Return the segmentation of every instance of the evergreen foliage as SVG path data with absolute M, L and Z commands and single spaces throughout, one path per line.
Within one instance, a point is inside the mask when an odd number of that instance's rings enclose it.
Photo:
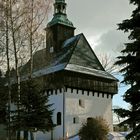
M 89 118 L 86 123 L 85 122 L 79 131 L 79 135 L 81 140 L 107 140 L 107 135 L 109 131 L 108 125 L 106 124 L 105 120 L 100 117 L 98 118 Z
M 132 13 L 131 18 L 129 19 L 124 20 L 123 22 L 118 25 L 120 27 L 117 29 L 130 33 L 129 38 L 130 42 L 125 44 L 125 48 L 122 51 L 122 56 L 119 56 L 118 58 L 119 60 L 115 63 L 118 65 L 124 66 L 123 67 L 120 72 L 122 72 L 124 77 L 124 78 L 123 82 L 128 85 L 130 85 L 130 87 L 125 93 L 123 97 L 125 101 L 131 105 L 131 108 L 127 110 L 125 109 L 116 109 L 115 112 L 119 115 L 124 118 L 126 117 L 127 119 L 120 124 L 122 125 L 127 124 L 132 128 L 132 132 L 127 136 L 127 139 L 138 140 L 140 139 L 140 65 L 139 67 L 140 61 L 140 1 L 138 0 L 130 0 L 130 3 L 135 5 L 137 7 L 136 8 Z
M 7 106 L 6 105 L 8 101 L 7 97 L 8 99 L 8 96 L 6 91 L 6 87 L 4 86 L 5 84 L 5 79 L 6 78 L 2 77 L 2 72 L 0 69 L 0 122 L 1 124 L 5 124 L 6 122 L 6 108 Z
M 20 110 L 17 110 L 13 111 L 12 122 L 12 129 L 15 130 L 21 131 L 25 131 L 26 135 L 26 137 L 28 137 L 27 132 L 34 133 L 32 132 L 41 131 L 43 132 L 52 130 L 54 126 L 52 121 L 52 117 L 53 111 L 51 108 L 52 104 L 48 104 L 48 95 L 35 84 L 33 80 L 29 80 L 21 84 L 21 88 L 20 103 Z M 27 139 L 27 138 L 24 139 L 28 140 Z M 19 111 L 18 113 L 16 112 Z

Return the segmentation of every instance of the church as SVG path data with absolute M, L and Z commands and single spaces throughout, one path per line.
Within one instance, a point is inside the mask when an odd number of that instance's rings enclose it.
M 52 20 L 48 24 L 45 30 L 46 32 L 46 48 L 38 51 L 34 54 L 33 59 L 33 77 L 39 79 L 40 83 L 44 84 L 46 88 L 46 92 L 49 96 L 49 102 L 53 104 L 54 113 L 53 114 L 53 121 L 56 126 L 52 132 L 46 132 L 45 134 L 40 132 L 36 133 L 36 140 L 59 140 L 67 137 L 69 138 L 77 135 L 79 130 L 83 123 L 89 118 L 101 116 L 107 121 L 111 132 L 113 129 L 112 106 L 112 99 L 114 94 L 117 94 L 117 79 L 107 72 L 104 69 L 91 47 L 83 33 L 76 35 L 74 34 L 75 28 L 73 24 L 68 18 L 66 12 L 66 5 L 65 0 L 55 0 L 54 7 L 54 14 Z M 28 62 L 24 67 L 24 71 L 21 73 L 27 73 L 26 69 L 29 65 Z

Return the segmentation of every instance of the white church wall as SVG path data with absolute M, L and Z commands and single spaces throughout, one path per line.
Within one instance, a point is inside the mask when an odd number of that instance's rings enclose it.
M 93 97 L 93 92 L 89 92 L 80 90 L 77 91 L 76 89 L 70 90 L 72 89 L 68 88 L 66 94 L 66 112 L 65 116 L 66 126 L 66 133 L 68 133 L 68 136 L 72 136 L 76 134 L 81 126 L 82 123 L 85 122 L 88 117 L 96 117 L 100 116 L 104 118 L 107 122 L 109 125 L 111 131 L 113 129 L 112 122 L 112 98 L 110 94 L 107 98 L 107 93 L 106 95 L 105 93 L 103 98 L 102 93 L 99 94 L 95 92 Z M 73 119 L 74 117 L 78 117 L 79 118 L 79 122 L 73 123 Z M 84 105 L 84 106 L 79 105 L 79 100 L 82 100 Z
M 66 92 L 65 90 L 65 94 L 63 94 L 63 90 L 57 90 L 57 93 L 54 89 L 53 93 L 51 90 L 49 93 L 50 94 L 49 99 L 49 103 L 54 103 L 52 107 L 52 109 L 54 109 L 53 117 L 53 121 L 56 125 L 57 121 L 57 113 L 60 112 L 61 112 L 61 125 L 56 126 L 53 131 L 52 136 L 53 134 L 53 140 L 58 140 L 63 137 L 63 109 L 65 109 L 65 127 L 64 125 L 65 131 L 65 136 L 67 135 L 68 137 L 73 136 L 78 133 L 79 130 L 82 125 L 82 123 L 86 121 L 88 117 L 96 117 L 100 116 L 104 118 L 108 123 L 110 127 L 110 129 L 111 131 L 113 127 L 112 124 L 112 96 L 110 95 L 104 94 L 104 98 L 101 92 L 99 95 L 97 92 L 94 92 L 94 96 L 93 97 L 93 92 L 89 92 L 80 90 L 72 89 L 68 88 Z M 36 140 L 51 140 L 51 132 L 46 132 L 45 134 L 41 132 L 39 132 L 35 134 Z M 65 108 L 63 108 L 63 107 L 63 102 L 64 100 Z M 80 101 L 80 106 L 79 103 L 79 99 Z M 65 101 L 64 99 L 65 96 Z
M 61 90 L 57 90 L 57 93 L 56 90 L 52 90 L 54 91 L 51 91 L 47 94 L 51 95 L 49 97 L 49 103 L 51 104 L 53 103 L 52 109 L 54 109 L 53 115 L 52 120 L 53 118 L 53 123 L 56 124 L 57 124 L 57 113 L 60 112 L 61 112 L 61 125 L 57 125 L 52 132 L 47 132 L 43 133 L 42 132 L 38 132 L 35 134 L 36 140 L 51 140 L 51 137 L 53 137 L 53 140 L 60 140 L 58 139 L 63 137 L 63 95 Z M 51 133 L 52 133 L 53 136 L 51 136 Z

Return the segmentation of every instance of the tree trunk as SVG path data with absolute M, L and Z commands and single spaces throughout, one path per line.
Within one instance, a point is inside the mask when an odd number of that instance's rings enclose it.
M 31 3 L 31 9 L 32 7 L 31 12 L 31 16 L 30 29 L 30 35 L 29 39 L 30 37 L 29 41 L 30 45 L 29 44 L 30 50 L 30 76 L 29 74 L 30 79 L 32 79 L 33 65 L 33 28 L 32 30 L 33 26 L 33 12 L 34 0 L 32 0 Z
M 15 35 L 15 28 L 14 30 L 15 27 L 14 26 L 12 14 L 12 0 L 10 0 L 10 16 L 11 26 L 12 38 L 14 49 L 15 64 L 16 76 L 16 82 L 18 86 L 18 94 L 19 98 L 18 98 L 20 101 L 20 79 L 18 67 L 18 55 L 16 42 Z
M 51 130 L 51 140 L 53 140 L 53 130 Z
M 6 32 L 6 37 L 5 35 L 6 43 L 6 50 L 7 64 L 8 79 L 8 124 L 7 129 L 8 127 L 7 131 L 8 129 L 8 140 L 11 140 L 11 136 L 10 123 L 10 119 L 11 119 L 10 115 L 11 101 L 11 91 L 10 76 L 10 69 L 9 54 L 9 1 L 7 0 L 6 3 L 6 9 L 5 13 L 6 17 L 6 30 L 5 28 Z
M 28 131 L 24 131 L 24 140 L 28 140 Z
M 30 133 L 31 140 L 34 140 L 34 135 L 32 131 Z
M 134 130 L 136 127 L 136 122 L 134 120 L 132 124 L 132 129 Z M 137 108 L 135 105 L 132 105 L 132 112 L 135 112 Z M 131 84 L 131 86 L 132 86 L 132 85 Z
M 20 131 L 17 131 L 17 140 L 20 140 Z
M 10 0 L 10 15 L 9 13 L 10 17 L 11 28 L 12 38 L 12 39 L 14 50 L 15 66 L 16 74 L 16 82 L 17 86 L 18 98 L 17 105 L 18 119 L 18 123 L 20 124 L 20 79 L 18 67 L 18 55 L 16 42 L 15 35 L 15 29 L 13 29 L 17 27 L 14 26 L 13 20 L 13 16 L 12 12 L 13 14 L 12 9 L 12 0 Z M 18 132 L 18 135 L 20 135 L 20 132 Z M 18 126 L 20 127 L 22 126 Z M 19 129 L 21 128 L 17 128 Z

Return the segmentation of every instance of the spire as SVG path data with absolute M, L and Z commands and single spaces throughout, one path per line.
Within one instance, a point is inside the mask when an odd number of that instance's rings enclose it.
M 49 27 L 56 24 L 61 24 L 71 27 L 75 28 L 74 27 L 71 21 L 68 20 L 66 12 L 66 8 L 67 4 L 66 5 L 65 0 L 55 0 L 54 7 L 54 14 L 53 18 L 48 24 Z
M 66 5 L 65 0 L 55 0 L 54 9 L 54 14 L 66 14 Z

